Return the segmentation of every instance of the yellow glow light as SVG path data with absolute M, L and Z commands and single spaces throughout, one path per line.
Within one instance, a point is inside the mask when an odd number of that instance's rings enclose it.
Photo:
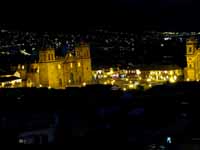
M 127 78 L 124 80 L 129 81 L 129 79 Z
M 22 65 L 22 69 L 24 70 L 24 65 Z
M 70 64 L 70 68 L 73 68 L 73 64 L 71 62 Z
M 58 69 L 61 69 L 61 65 L 59 63 L 58 65 Z
M 107 78 L 107 75 L 102 76 L 105 78 Z
M 112 79 L 111 84 L 114 85 L 115 81 L 114 79 L 113 81 Z
M 71 83 L 71 80 L 68 80 L 68 83 Z
M 83 86 L 86 86 L 86 82 L 85 83 L 84 81 Z
M 123 87 L 123 91 L 126 91 L 128 89 L 124 88 Z
M 187 77 L 187 81 L 190 81 L 189 77 L 188 79 Z
M 41 83 L 39 86 L 40 87 L 42 87 Z
M 82 66 L 81 65 L 79 61 L 78 63 L 78 67 Z
M 48 89 L 51 89 L 51 86 L 48 86 Z
M 174 80 L 177 80 L 177 76 L 174 76 Z
M 170 78 L 169 81 L 171 83 L 175 83 L 176 81 L 172 78 Z
M 104 82 L 104 85 L 107 85 L 107 82 Z
M 129 81 L 130 84 L 132 84 L 132 81 Z
M 131 84 L 130 83 L 129 88 L 133 88 L 134 86 L 135 85 Z
M 137 76 L 138 75 L 142 74 L 141 73 L 141 72 L 138 68 L 136 71 Z
M 149 87 L 152 87 L 151 83 L 150 85 L 149 83 Z
M 149 78 L 148 77 L 147 82 L 150 82 L 152 80 Z

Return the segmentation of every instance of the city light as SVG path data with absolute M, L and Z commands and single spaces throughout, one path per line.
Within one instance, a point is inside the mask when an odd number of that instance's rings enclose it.
M 138 75 L 142 74 L 141 73 L 141 72 L 138 68 L 136 71 L 137 76 Z
M 177 80 L 177 76 L 175 74 L 174 79 L 175 80 Z
M 132 88 L 130 89 L 134 88 L 134 85 L 133 84 L 129 84 L 129 88 Z
M 170 71 L 170 75 L 173 75 L 175 73 L 172 71 Z
M 85 82 L 81 85 L 86 86 L 86 82 Z
M 71 62 L 70 64 L 70 68 L 73 68 L 73 64 Z
M 147 82 L 151 82 L 151 79 L 149 78 L 148 77 Z
M 61 65 L 59 63 L 58 65 L 58 69 L 61 69 Z
M 79 61 L 78 63 L 78 67 L 82 66 L 81 65 Z
M 104 82 L 104 85 L 107 85 L 107 82 Z
M 103 75 L 104 79 L 105 78 L 109 77 L 107 75 Z
M 170 78 L 169 81 L 171 83 L 175 83 L 176 81 L 175 82 L 174 78 Z
M 126 91 L 128 89 L 124 88 L 123 87 L 123 91 Z
M 42 84 L 40 84 L 39 86 L 41 89 L 42 85 Z
M 115 81 L 114 79 L 113 81 L 112 79 L 111 84 L 114 85 Z

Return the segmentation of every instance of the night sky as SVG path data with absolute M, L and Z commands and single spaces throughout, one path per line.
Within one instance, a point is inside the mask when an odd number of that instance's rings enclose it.
M 110 25 L 115 28 L 131 30 L 136 30 L 140 29 L 142 30 L 149 29 L 154 30 L 169 31 L 173 30 L 190 31 L 199 30 L 200 24 L 198 20 L 199 16 L 198 8 L 199 4 L 197 2 L 190 0 L 157 0 L 153 1 L 149 0 L 95 0 L 71 0 L 61 1 L 55 0 L 51 1 L 31 1 L 23 2 L 19 1 L 5 2 L 1 4 L 0 12 L 1 24 L 8 26 L 20 28 L 34 29 L 35 30 L 39 29 L 46 30 L 82 30 L 99 25 Z

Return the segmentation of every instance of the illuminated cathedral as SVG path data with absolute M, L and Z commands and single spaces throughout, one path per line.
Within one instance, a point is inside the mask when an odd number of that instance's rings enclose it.
M 22 87 L 45 87 L 58 89 L 63 88 L 70 86 L 85 86 L 85 85 L 90 83 L 92 79 L 92 69 L 91 65 L 90 48 L 88 44 L 84 43 L 79 43 L 81 44 L 76 45 L 75 49 L 66 53 L 65 57 L 57 57 L 55 54 L 55 49 L 50 47 L 51 46 L 43 48 L 39 51 L 39 60 L 35 61 L 34 63 L 28 64 L 20 64 L 16 67 L 17 73 L 18 71 L 22 80 Z
M 198 41 L 194 38 L 189 38 L 186 42 L 186 52 L 187 66 L 184 71 L 185 71 L 185 80 L 190 81 L 199 81 L 200 79 L 200 48 L 198 46 Z

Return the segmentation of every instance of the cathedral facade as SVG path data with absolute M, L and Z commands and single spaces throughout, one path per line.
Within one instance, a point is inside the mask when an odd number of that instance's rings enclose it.
M 20 74 L 20 76 L 22 80 L 22 86 L 25 87 L 45 87 L 58 89 L 67 87 L 68 86 L 79 86 L 89 84 L 92 80 L 92 69 L 91 62 L 90 49 L 89 45 L 84 43 L 80 43 L 80 44 L 76 46 L 74 50 L 69 52 L 64 56 L 66 57 L 59 57 L 55 56 L 55 49 L 53 48 L 44 48 L 39 51 L 39 61 L 38 59 L 35 63 L 27 64 L 22 64 L 18 65 L 16 69 Z
M 198 41 L 194 38 L 189 38 L 186 42 L 186 56 L 187 66 L 184 71 L 185 71 L 185 80 L 190 81 L 199 81 L 200 79 L 200 48 L 198 46 Z

